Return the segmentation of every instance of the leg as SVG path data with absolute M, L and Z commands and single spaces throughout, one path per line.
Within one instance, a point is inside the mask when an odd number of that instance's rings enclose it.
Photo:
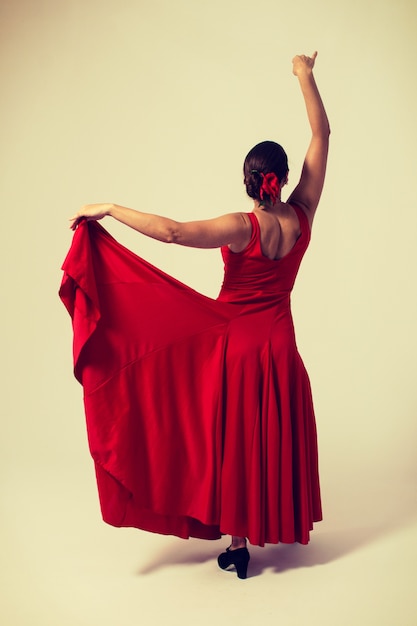
M 247 547 L 246 546 L 246 537 L 232 536 L 231 547 L 229 549 L 234 550 Z
M 247 578 L 247 570 L 250 557 L 249 553 L 246 547 L 246 537 L 232 536 L 232 544 L 227 548 L 225 552 L 219 555 L 218 560 L 218 564 L 221 569 L 226 569 L 233 565 L 236 570 L 238 578 L 243 579 Z

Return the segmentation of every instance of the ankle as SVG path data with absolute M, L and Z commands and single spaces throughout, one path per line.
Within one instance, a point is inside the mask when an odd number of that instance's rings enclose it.
M 246 547 L 246 538 L 244 537 L 238 537 L 233 536 L 232 539 L 231 548 L 229 549 L 234 550 L 244 548 Z

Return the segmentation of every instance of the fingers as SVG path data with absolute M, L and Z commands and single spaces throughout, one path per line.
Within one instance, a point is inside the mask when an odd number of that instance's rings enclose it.
M 69 227 L 70 229 L 75 231 L 78 226 L 83 218 L 83 216 L 78 214 L 76 214 L 70 218 L 69 219 L 70 224 Z
M 311 72 L 313 70 L 318 52 L 314 51 L 311 56 L 303 55 L 297 55 L 292 59 L 293 69 L 293 74 L 297 76 L 305 71 Z
M 318 53 L 316 50 L 315 52 L 313 52 L 311 56 L 305 55 L 301 55 L 301 59 L 306 63 L 309 64 L 314 65 L 314 63 Z
M 304 62 L 313 61 L 313 64 L 318 54 L 317 50 L 316 52 L 315 50 L 310 57 L 307 55 L 296 55 L 292 60 L 293 63 L 299 59 L 303 61 Z

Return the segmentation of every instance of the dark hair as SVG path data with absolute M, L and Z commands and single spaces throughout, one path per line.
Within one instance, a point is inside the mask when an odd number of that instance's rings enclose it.
M 261 174 L 266 174 L 271 172 L 275 173 L 281 186 L 285 182 L 288 172 L 288 158 L 283 148 L 278 143 L 271 141 L 265 141 L 256 145 L 250 150 L 245 159 L 243 168 L 244 178 L 247 193 L 252 199 L 260 200 L 260 190 L 263 179 Z

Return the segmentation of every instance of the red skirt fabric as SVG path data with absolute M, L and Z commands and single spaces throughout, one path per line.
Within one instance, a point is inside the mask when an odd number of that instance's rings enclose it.
M 83 387 L 89 447 L 94 461 L 103 520 L 115 526 L 129 526 L 164 534 L 217 540 L 223 533 L 248 537 L 251 544 L 307 542 L 314 522 L 321 519 L 315 419 L 308 376 L 297 350 L 288 297 L 309 238 L 303 215 L 298 215 L 304 231 L 290 255 L 270 266 L 270 259 L 260 258 L 259 227 L 252 213 L 253 234 L 251 242 L 242 258 L 223 249 L 226 269 L 224 285 L 217 301 L 202 295 L 151 265 L 118 243 L 96 222 L 83 222 L 78 228 L 63 266 L 64 276 L 59 294 L 72 318 L 74 334 L 74 374 Z M 255 280 L 255 273 L 262 274 L 264 282 Z M 246 279 L 239 284 L 240 267 Z

